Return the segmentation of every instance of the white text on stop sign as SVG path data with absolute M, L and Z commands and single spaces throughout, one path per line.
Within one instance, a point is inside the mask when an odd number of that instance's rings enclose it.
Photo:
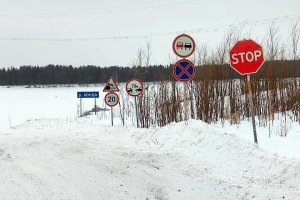
M 233 60 L 232 64 L 236 64 L 239 63 L 240 60 L 242 64 L 243 63 L 246 61 L 250 62 L 257 61 L 258 57 L 262 56 L 262 52 L 258 50 L 257 50 L 253 52 L 248 51 L 250 52 L 244 52 L 233 54 L 232 53 L 232 58 L 234 61 Z

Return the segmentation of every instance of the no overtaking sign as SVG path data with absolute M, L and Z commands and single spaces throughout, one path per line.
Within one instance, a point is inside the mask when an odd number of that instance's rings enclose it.
M 192 37 L 188 35 L 184 34 L 181 34 L 174 39 L 172 47 L 175 54 L 180 57 L 183 58 L 190 57 L 188 56 L 192 55 L 195 49 L 195 43 Z

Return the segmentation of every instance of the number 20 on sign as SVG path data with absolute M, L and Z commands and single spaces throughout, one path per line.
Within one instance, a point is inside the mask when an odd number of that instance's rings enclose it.
M 107 93 L 104 100 L 105 100 L 105 102 L 108 106 L 112 107 L 117 105 L 119 101 L 119 97 L 116 93 L 112 92 L 108 93 Z

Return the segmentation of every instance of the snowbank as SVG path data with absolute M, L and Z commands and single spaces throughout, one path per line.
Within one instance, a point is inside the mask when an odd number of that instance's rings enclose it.
M 43 120 L 31 121 L 8 130 L 0 132 L 0 149 L 1 169 L 0 195 L 1 199 L 146 199 L 167 199 L 174 200 L 199 199 L 203 200 L 218 199 L 283 199 L 300 199 L 300 160 L 287 158 L 268 152 L 259 145 L 240 137 L 228 129 L 206 124 L 200 121 L 191 120 L 186 123 L 173 123 L 163 128 L 141 129 L 119 125 L 111 127 L 109 121 L 101 121 L 94 115 L 71 122 L 59 120 Z

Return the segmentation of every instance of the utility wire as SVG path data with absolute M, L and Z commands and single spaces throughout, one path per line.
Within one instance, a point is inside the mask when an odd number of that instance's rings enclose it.
M 99 9 L 78 10 L 70 11 L 53 12 L 43 13 L 26 14 L 20 15 L 0 15 L 0 18 L 35 18 L 39 17 L 39 18 L 60 16 L 58 17 L 67 16 L 74 16 L 91 15 L 95 15 L 107 13 L 125 12 L 128 11 L 142 10 L 146 9 L 164 7 L 168 7 L 176 5 L 186 4 L 195 2 L 204 1 L 206 0 L 191 0 L 187 1 L 186 0 L 182 1 L 178 1 L 180 2 L 173 1 L 170 3 L 157 5 L 137 7 L 138 8 L 129 8 L 135 5 L 142 5 L 146 2 L 138 2 L 133 4 L 129 4 L 119 5 L 115 6 L 103 7 Z M 166 0 L 154 0 L 149 2 L 146 3 L 148 3 L 161 2 Z M 116 8 L 122 8 L 120 9 L 114 9 Z M 108 8 L 113 8 L 111 9 Z
M 252 21 L 248 21 L 248 20 L 237 23 L 236 23 L 229 25 L 225 25 L 208 27 L 195 29 L 175 31 L 171 32 L 159 32 L 147 34 L 134 35 L 120 36 L 106 37 L 84 38 L 45 38 L 47 39 L 39 38 L 26 38 L 16 37 L 12 38 L 8 37 L 1 37 L 0 35 L 0 40 L 13 41 L 33 41 L 56 42 L 66 42 L 87 41 L 110 40 L 124 40 L 131 39 L 146 38 L 158 36 L 172 35 L 184 33 L 192 34 L 196 33 L 200 33 L 215 32 L 226 29 L 232 29 L 236 28 L 240 26 L 258 26 L 273 23 L 278 23 L 288 21 L 292 21 L 296 20 L 300 21 L 300 15 L 290 15 L 288 16 L 278 17 Z
M 75 13 L 95 11 L 104 10 L 108 10 L 112 8 L 117 8 L 128 7 L 143 4 L 146 2 L 137 1 L 133 1 L 135 2 L 125 4 L 109 6 L 105 6 L 100 8 L 86 9 L 69 10 L 63 11 L 57 11 L 40 13 L 24 14 L 17 14 L 0 15 L 0 18 L 16 18 L 31 17 L 35 17 L 52 16 L 64 14 L 75 15 L 77 14 Z M 147 3 L 153 3 L 158 1 L 160 2 L 166 0 L 154 0 L 152 1 L 147 1 Z

